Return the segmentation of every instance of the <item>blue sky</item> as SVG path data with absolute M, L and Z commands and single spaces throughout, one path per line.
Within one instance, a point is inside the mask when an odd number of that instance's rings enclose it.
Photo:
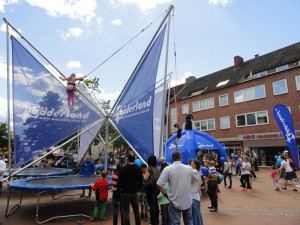
M 233 56 L 240 55 L 246 61 L 258 54 L 262 55 L 286 46 L 299 42 L 300 33 L 298 16 L 300 9 L 300 1 L 296 0 L 172 0 L 108 0 L 104 1 L 88 0 L 0 0 L 0 16 L 6 19 L 16 28 L 66 76 L 74 72 L 81 75 L 86 75 L 124 44 L 143 29 L 153 22 L 151 26 L 106 63 L 90 75 L 89 78 L 100 77 L 101 98 L 115 100 L 123 87 L 160 22 L 165 11 L 171 3 L 175 6 L 174 16 L 172 20 L 171 30 L 169 64 L 168 72 L 173 72 L 172 79 L 172 84 L 179 84 L 188 76 L 200 77 L 223 69 L 233 65 Z M 7 121 L 6 98 L 6 32 L 4 22 L 0 21 L 0 121 Z M 173 55 L 175 45 L 177 66 L 175 70 Z M 158 77 L 162 77 L 163 67 L 161 66 Z M 161 58 L 165 58 L 165 50 L 163 50 Z

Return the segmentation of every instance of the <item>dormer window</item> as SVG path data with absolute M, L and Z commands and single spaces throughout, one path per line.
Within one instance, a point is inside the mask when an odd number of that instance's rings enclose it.
M 218 83 L 216 87 L 219 87 L 225 85 L 230 81 L 228 80 L 224 80 L 226 81 L 222 81 Z

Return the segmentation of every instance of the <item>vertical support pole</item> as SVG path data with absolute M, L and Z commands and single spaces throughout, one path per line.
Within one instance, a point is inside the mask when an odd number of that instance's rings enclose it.
M 108 131 L 109 125 L 108 118 L 106 118 L 105 125 L 105 143 L 104 158 L 104 171 L 108 172 L 107 171 L 108 167 L 107 162 L 107 156 L 109 140 L 108 139 Z
M 9 26 L 6 22 L 6 37 L 7 55 L 7 119 L 8 139 L 8 146 L 7 146 L 9 157 L 8 155 L 9 170 L 9 174 L 11 174 L 11 138 L 10 121 L 10 84 L 9 67 L 9 30 Z
M 159 152 L 159 156 L 157 157 L 161 157 L 162 155 L 162 148 L 163 142 L 165 138 L 164 135 L 165 131 L 164 129 L 165 121 L 166 103 L 166 92 L 167 84 L 166 79 L 168 72 L 167 73 L 168 67 L 168 57 L 169 45 L 170 27 L 170 19 L 171 15 L 169 13 L 168 22 L 168 30 L 167 35 L 166 50 L 165 67 L 164 81 L 163 96 L 163 103 L 162 107 L 163 107 L 162 111 L 161 120 L 161 131 L 160 135 Z

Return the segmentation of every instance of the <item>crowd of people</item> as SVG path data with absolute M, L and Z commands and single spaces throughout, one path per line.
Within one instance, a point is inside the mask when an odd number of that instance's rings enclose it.
M 135 220 L 135 224 L 140 225 L 142 220 L 147 221 L 152 225 L 157 225 L 161 220 L 161 224 L 180 224 L 182 216 L 185 224 L 203 225 L 203 218 L 201 212 L 201 195 L 206 194 L 209 196 L 211 205 L 208 207 L 210 212 L 218 212 L 218 197 L 221 192 L 219 187 L 222 183 L 226 189 L 240 188 L 243 193 L 249 193 L 252 188 L 252 180 L 256 178 L 255 172 L 258 171 L 257 162 L 257 157 L 254 151 L 250 152 L 231 154 L 226 158 L 219 157 L 215 151 L 207 151 L 207 153 L 197 152 L 197 159 L 190 159 L 188 165 L 181 164 L 182 157 L 180 151 L 175 151 L 172 155 L 173 164 L 169 165 L 166 161 L 164 157 L 160 158 L 159 168 L 157 158 L 153 155 L 149 156 L 146 164 L 140 163 L 136 163 L 137 157 L 132 153 L 127 154 L 127 163 L 123 164 L 117 163 L 112 173 L 112 184 L 113 225 L 117 224 L 126 225 L 130 224 L 130 207 L 132 207 Z M 88 154 L 82 163 L 77 163 L 76 152 L 70 152 L 66 157 L 67 167 L 72 168 L 78 167 L 78 175 L 94 175 L 99 174 L 99 179 L 92 185 L 89 194 L 90 198 L 93 189 L 95 193 L 96 201 L 92 215 L 92 221 L 105 220 L 109 186 L 106 177 L 106 172 L 96 170 L 96 164 L 102 164 L 105 159 L 101 157 L 97 160 L 92 160 Z M 294 181 L 297 179 L 294 166 L 288 152 L 286 151 L 277 157 L 276 163 L 272 167 L 270 175 L 273 181 L 276 192 L 280 190 L 278 181 L 280 177 L 285 178 L 281 190 L 287 190 L 287 185 L 288 181 L 292 182 L 293 187 L 292 191 L 297 191 Z M 233 187 L 232 177 L 240 178 L 240 187 Z M 38 167 L 45 167 L 49 166 L 48 160 L 42 160 Z M 0 164 L 0 177 L 3 176 L 2 169 Z M 109 156 L 106 161 L 113 163 Z

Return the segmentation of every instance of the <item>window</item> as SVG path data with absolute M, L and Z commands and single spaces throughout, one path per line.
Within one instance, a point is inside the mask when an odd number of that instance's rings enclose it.
M 205 110 L 209 109 L 214 108 L 214 98 L 208 98 L 210 99 L 206 99 L 195 102 L 192 103 L 193 112 Z
M 207 88 L 197 91 L 191 93 L 190 96 L 194 96 L 199 95 Z
M 248 113 L 246 114 L 236 115 L 236 121 L 237 127 L 248 126 L 259 125 L 268 124 L 268 120 L 267 111 L 260 111 L 258 112 Z
M 239 103 L 256 99 L 258 99 L 266 97 L 265 90 L 265 86 L 263 85 L 259 85 L 261 86 L 258 86 L 242 90 L 234 92 L 234 101 L 235 103 Z
M 215 130 L 215 119 L 209 119 L 207 120 L 195 121 L 196 129 L 202 131 Z
M 281 80 L 274 82 L 273 83 L 273 91 L 274 95 L 278 95 L 283 94 L 288 92 L 287 87 L 286 79 L 282 80 Z
M 296 81 L 296 86 L 297 90 L 300 90 L 300 75 L 299 75 L 295 77 Z
M 223 94 L 225 95 L 220 95 L 219 98 L 219 106 L 224 106 L 228 105 L 228 94 Z
M 188 114 L 189 110 L 189 104 L 183 104 L 182 107 L 182 114 Z
M 230 128 L 230 117 L 228 116 L 224 117 L 221 117 L 220 120 L 221 129 L 226 129 Z
M 216 87 L 219 87 L 225 85 L 230 81 L 228 80 L 224 80 L 226 81 L 222 81 L 218 83 Z
M 280 72 L 284 70 L 287 70 L 288 69 L 288 65 L 287 64 L 285 65 L 281 65 L 283 66 L 276 67 L 276 72 Z

